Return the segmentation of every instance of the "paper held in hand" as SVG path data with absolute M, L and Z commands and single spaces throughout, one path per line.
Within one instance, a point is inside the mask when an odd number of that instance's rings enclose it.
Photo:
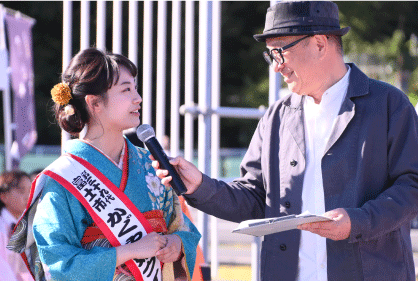
M 240 223 L 237 228 L 232 231 L 234 233 L 238 233 L 256 236 L 262 236 L 274 233 L 295 229 L 298 227 L 296 226 L 306 223 L 316 222 L 323 221 L 328 221 L 333 220 L 326 217 L 312 214 L 308 211 L 307 211 L 299 215 L 292 215 L 280 217 L 272 218 L 261 219 L 247 220 Z

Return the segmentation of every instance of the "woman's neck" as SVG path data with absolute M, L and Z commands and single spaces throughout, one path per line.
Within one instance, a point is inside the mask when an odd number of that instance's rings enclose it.
M 104 154 L 117 163 L 119 162 L 122 151 L 124 144 L 124 140 L 122 132 L 108 132 L 101 134 L 97 134 L 88 130 L 85 136 L 81 139 L 91 144 L 101 150 Z

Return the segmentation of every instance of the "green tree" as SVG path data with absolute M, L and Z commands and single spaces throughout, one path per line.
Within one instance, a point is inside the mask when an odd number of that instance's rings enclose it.
M 391 1 L 355 2 L 342 2 L 337 2 L 340 10 L 341 26 L 349 26 L 353 29 L 343 38 L 345 52 L 350 60 L 359 64 L 368 75 L 374 78 L 383 80 L 397 86 L 408 94 L 414 104 L 418 94 L 417 84 L 418 78 L 416 44 L 412 38 L 416 38 L 415 34 L 418 29 L 418 19 L 415 12 L 418 8 L 418 2 Z
M 367 2 L 337 1 L 340 11 L 341 26 L 351 26 L 352 30 L 343 38 L 345 53 L 348 61 L 355 62 L 373 78 L 385 80 L 404 89 L 413 100 L 418 94 L 417 42 L 413 34 L 418 32 L 418 19 L 415 12 L 418 8 L 418 2 L 399 2 L 371 1 Z M 254 34 L 263 33 L 266 9 L 270 6 L 270 1 L 223 1 L 222 6 L 221 73 L 221 106 L 236 107 L 256 107 L 268 105 L 268 67 L 261 56 L 266 44 L 256 42 L 253 38 Z M 60 144 L 60 130 L 56 125 L 51 111 L 50 90 L 60 79 L 62 59 L 62 1 L 2 1 L 4 6 L 21 12 L 35 19 L 36 23 L 33 29 L 34 50 L 35 88 L 37 123 L 39 137 L 38 144 Z M 247 147 L 256 126 L 258 120 L 221 119 L 222 147 Z M 74 26 L 78 25 L 80 2 L 73 1 Z M 111 38 L 110 34 L 112 14 L 111 4 L 107 5 L 109 40 L 107 45 L 111 46 Z M 90 33 L 93 35 L 95 31 L 95 2 L 92 1 L 91 12 L 93 22 Z M 3 138 L 3 113 L 0 111 L 0 142 Z M 142 45 L 142 22 L 141 19 L 138 34 L 139 44 Z M 73 52 L 79 49 L 78 40 L 73 40 Z M 127 35 L 128 28 L 126 19 L 123 23 L 123 33 Z M 74 38 L 80 38 L 78 29 L 74 28 Z M 123 3 L 124 14 L 127 15 L 127 3 Z M 198 0 L 196 6 L 196 22 L 198 22 Z M 142 4 L 140 3 L 138 13 L 142 16 Z M 139 61 L 142 62 L 142 50 L 139 50 Z M 200 30 L 196 29 L 196 46 Z M 156 17 L 156 5 L 154 5 L 154 17 Z M 140 89 L 142 80 L 138 79 Z M 197 77 L 195 87 L 197 95 Z M 167 36 L 171 36 L 169 28 Z M 138 65 L 141 73 L 142 65 Z M 171 7 L 169 2 L 168 12 Z

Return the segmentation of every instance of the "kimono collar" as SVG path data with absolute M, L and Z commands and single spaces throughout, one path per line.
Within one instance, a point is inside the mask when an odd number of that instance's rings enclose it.
M 79 139 L 67 141 L 65 145 L 65 151 L 78 156 L 90 162 L 90 161 L 95 160 L 96 164 L 99 163 L 105 164 L 108 168 L 104 167 L 104 170 L 101 172 L 105 172 L 107 176 L 111 176 L 112 172 L 111 172 L 113 164 L 119 169 L 117 170 L 122 170 L 121 181 L 120 179 L 119 187 L 123 192 L 125 189 L 127 184 L 129 173 L 129 160 L 128 141 L 125 137 L 119 164 L 111 159 L 104 153 L 100 149 L 89 143 Z M 111 163 L 106 164 L 99 159 L 93 156 L 89 151 L 90 149 L 96 150 L 101 157 L 104 157 L 110 161 Z
M 103 152 L 101 149 L 89 142 L 80 139 L 80 141 L 81 141 L 91 146 L 97 150 L 105 156 L 120 169 L 123 170 L 124 159 L 124 155 L 125 155 L 128 153 L 125 151 L 127 147 L 126 140 L 124 141 L 122 151 L 120 157 L 119 162 L 117 163 Z

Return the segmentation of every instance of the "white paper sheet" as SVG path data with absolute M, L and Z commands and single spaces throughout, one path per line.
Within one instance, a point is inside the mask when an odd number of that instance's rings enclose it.
M 240 223 L 238 227 L 231 232 L 238 233 L 250 235 L 255 236 L 262 236 L 274 233 L 295 229 L 298 227 L 296 226 L 306 223 L 316 222 L 323 221 L 330 221 L 331 219 L 323 216 L 312 214 L 308 211 L 307 211 L 299 215 L 292 215 L 280 217 L 263 219 L 247 220 Z

